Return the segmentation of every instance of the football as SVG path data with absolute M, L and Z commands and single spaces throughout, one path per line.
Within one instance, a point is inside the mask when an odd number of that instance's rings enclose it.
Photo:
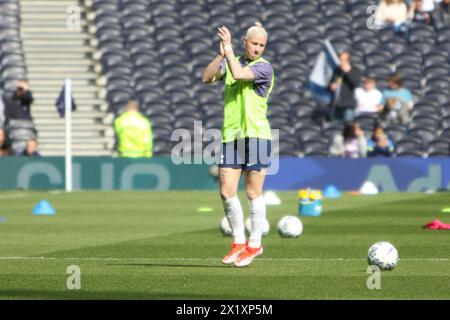
M 264 224 L 263 228 L 263 232 L 262 235 L 265 236 L 269 233 L 270 229 L 270 225 L 267 219 L 266 218 Z M 246 219 L 245 225 L 246 229 L 249 234 L 251 233 L 251 221 L 250 217 Z
M 220 223 L 220 229 L 221 233 L 225 236 L 231 236 L 232 234 L 232 229 L 227 218 L 228 217 L 223 217 L 223 218 Z
M 382 241 L 374 244 L 369 248 L 368 255 L 368 265 L 374 265 L 378 266 L 382 270 L 390 270 L 394 269 L 397 264 L 399 260 L 399 254 L 396 248 L 389 242 Z
M 303 226 L 301 221 L 298 217 L 289 215 L 281 218 L 278 224 L 278 231 L 281 236 L 291 238 L 300 236 L 303 230 Z

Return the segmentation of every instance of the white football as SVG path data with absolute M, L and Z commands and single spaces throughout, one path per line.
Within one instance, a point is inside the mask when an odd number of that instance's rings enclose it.
M 303 226 L 301 220 L 297 217 L 288 215 L 281 218 L 278 224 L 278 230 L 279 234 L 283 237 L 299 237 L 301 234 L 303 230 Z
M 389 242 L 382 241 L 374 244 L 369 248 L 368 255 L 368 265 L 374 265 L 378 266 L 382 270 L 392 270 L 397 264 L 399 260 L 399 254 L 396 248 Z
M 221 233 L 225 236 L 231 236 L 232 234 L 232 229 L 227 218 L 228 217 L 223 217 L 223 218 L 220 223 L 220 229 Z
M 263 232 L 262 235 L 265 236 L 269 233 L 270 229 L 270 225 L 267 219 L 266 218 L 264 224 L 263 228 Z M 245 225 L 246 229 L 249 234 L 251 233 L 251 221 L 250 217 L 246 219 Z

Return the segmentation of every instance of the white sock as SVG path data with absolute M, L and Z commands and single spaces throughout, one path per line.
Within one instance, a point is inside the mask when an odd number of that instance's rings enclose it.
M 264 223 L 266 218 L 266 206 L 264 197 L 261 196 L 253 200 L 249 200 L 250 210 L 251 227 L 252 229 L 249 240 L 249 247 L 256 248 L 261 247 L 261 241 Z
M 225 213 L 233 232 L 234 243 L 242 244 L 246 244 L 245 231 L 243 211 L 238 196 L 235 196 L 228 199 L 222 200 Z

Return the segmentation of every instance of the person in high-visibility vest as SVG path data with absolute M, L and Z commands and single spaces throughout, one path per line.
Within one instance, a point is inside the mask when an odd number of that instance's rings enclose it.
M 262 192 L 267 169 L 270 165 L 271 144 L 272 136 L 271 129 L 266 114 L 268 106 L 268 99 L 275 82 L 275 78 L 272 66 L 269 61 L 262 57 L 268 39 L 266 30 L 258 22 L 248 29 L 243 40 L 244 55 L 236 57 L 233 52 L 231 34 L 227 27 L 223 26 L 218 29 L 219 43 L 219 53 L 204 70 L 202 78 L 204 83 L 210 83 L 224 79 L 225 84 L 224 99 L 224 119 L 222 131 L 222 153 L 219 167 L 220 193 L 225 213 L 233 232 L 234 241 L 231 250 L 223 259 L 223 264 L 233 264 L 237 267 L 243 267 L 248 265 L 263 252 L 261 240 L 266 219 L 266 206 Z M 245 177 L 245 188 L 250 208 L 251 229 L 248 243 L 246 239 L 243 212 L 237 193 L 239 181 L 242 173 Z
M 153 145 L 152 128 L 150 120 L 139 112 L 139 106 L 137 101 L 132 100 L 128 102 L 125 112 L 115 119 L 114 126 L 115 132 L 118 139 L 117 151 L 118 151 L 120 157 L 137 158 L 143 157 L 148 158 L 152 157 L 153 153 Z

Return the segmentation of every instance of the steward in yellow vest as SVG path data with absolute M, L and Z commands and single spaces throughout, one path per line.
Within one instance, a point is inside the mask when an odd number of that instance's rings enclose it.
M 114 127 L 118 140 L 118 152 L 120 157 L 139 158 L 144 157 L 148 158 L 152 157 L 153 141 L 151 123 L 148 118 L 143 115 L 139 112 L 139 106 L 137 101 L 129 101 L 126 108 L 126 111 L 115 120 Z

